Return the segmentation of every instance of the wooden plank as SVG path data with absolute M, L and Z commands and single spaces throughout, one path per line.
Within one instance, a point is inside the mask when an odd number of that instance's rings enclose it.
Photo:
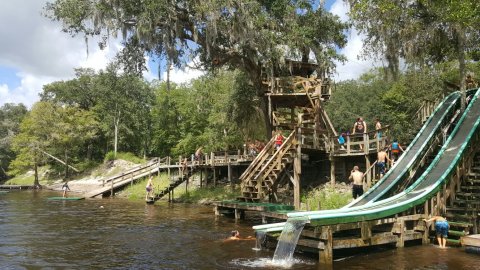
M 480 234 L 473 234 L 475 235 L 470 235 L 461 237 L 461 242 L 462 246 L 469 246 L 480 247 Z

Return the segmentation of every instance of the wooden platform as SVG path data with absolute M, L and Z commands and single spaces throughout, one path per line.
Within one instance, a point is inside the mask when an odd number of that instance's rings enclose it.
M 35 187 L 32 185 L 0 185 L 0 190 L 11 189 L 20 189 L 18 190 L 25 189 L 32 189 Z
M 82 200 L 86 198 L 84 197 L 50 197 L 46 199 L 50 200 Z
M 286 219 L 286 213 L 294 211 L 294 205 L 287 205 L 271 203 L 258 203 L 238 201 L 223 201 L 221 202 L 214 203 L 215 207 L 215 215 L 230 214 L 234 214 L 236 219 L 243 219 L 245 215 L 245 211 L 252 211 L 261 212 L 262 216 L 271 217 L 279 219 Z
M 461 238 L 461 242 L 462 246 L 470 246 L 480 248 L 480 234 L 476 234 L 472 235 L 464 236 Z

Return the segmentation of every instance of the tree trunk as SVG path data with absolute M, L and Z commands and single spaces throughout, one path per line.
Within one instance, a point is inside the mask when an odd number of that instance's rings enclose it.
M 461 107 L 462 111 L 465 110 L 466 106 L 466 93 L 465 76 L 466 72 L 465 53 L 465 31 L 463 27 L 459 24 L 457 26 L 458 52 L 457 50 L 458 55 L 460 79 L 461 102 Z
M 38 165 L 35 161 L 34 168 L 34 186 L 35 188 L 39 188 L 41 187 L 39 183 L 38 170 Z
M 65 150 L 65 179 L 68 179 L 69 175 L 69 174 L 68 165 L 69 167 L 68 160 L 68 152 L 69 151 Z
M 116 158 L 117 153 L 118 137 L 118 121 L 119 123 L 118 119 L 115 119 L 114 122 L 114 158 Z

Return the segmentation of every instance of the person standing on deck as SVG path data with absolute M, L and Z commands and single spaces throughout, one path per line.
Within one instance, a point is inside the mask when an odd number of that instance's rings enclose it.
M 275 138 L 275 149 L 278 150 L 281 146 L 282 145 L 284 140 L 284 136 L 282 135 L 282 131 L 280 130 L 279 129 Z
M 364 175 L 363 173 L 359 171 L 359 167 L 358 166 L 354 166 L 350 176 L 349 175 L 349 180 L 353 181 L 352 191 L 352 195 L 355 200 L 358 196 L 364 195 L 363 194 L 363 181 Z
M 382 126 L 380 122 L 379 118 L 376 118 L 375 128 L 376 132 L 375 134 L 375 138 L 380 139 L 381 139 L 382 135 L 382 130 L 381 132 Z
M 63 193 L 63 198 L 67 198 L 68 197 L 67 192 L 68 191 L 70 191 L 70 189 L 68 185 L 68 181 L 64 183 L 62 187 Z
M 199 147 L 196 151 L 194 155 L 194 160 L 199 164 L 201 163 L 201 159 L 203 154 L 203 147 Z
M 400 150 L 402 152 L 404 152 L 404 150 L 400 144 L 399 144 L 397 139 L 394 139 L 391 145 L 390 144 L 390 148 L 392 156 L 392 162 L 391 160 L 392 165 L 393 165 L 395 161 L 399 158 L 400 154 Z
M 376 164 L 379 170 L 379 175 L 381 179 L 385 173 L 386 165 L 387 163 L 385 162 L 391 162 L 391 161 L 386 151 L 388 149 L 386 146 L 386 148 L 379 151 L 377 155 L 377 164 Z
M 423 220 L 427 223 L 433 221 L 435 221 L 435 227 L 437 238 L 438 243 L 441 249 L 446 247 L 446 241 L 448 236 L 449 226 L 448 222 L 447 222 L 446 218 L 439 216 L 434 216 L 429 219 L 425 219 Z
M 146 186 L 146 195 L 145 200 L 148 200 L 149 196 L 150 198 L 153 191 L 153 178 L 150 176 Z
M 354 135 L 359 138 L 362 143 L 364 138 L 364 133 L 368 132 L 367 131 L 367 127 L 365 121 L 362 119 L 364 118 L 359 117 L 354 124 L 352 131 L 352 135 Z M 363 144 L 364 143 L 360 144 L 360 150 L 363 150 Z

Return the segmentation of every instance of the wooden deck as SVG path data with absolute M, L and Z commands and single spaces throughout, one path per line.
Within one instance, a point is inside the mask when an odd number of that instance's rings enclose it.
M 470 246 L 480 248 L 480 234 L 476 234 L 472 235 L 464 236 L 461 238 L 461 242 L 462 246 Z
M 36 188 L 32 185 L 0 185 L 0 190 L 10 190 L 15 189 L 19 190 L 26 189 L 32 189 Z
M 271 203 L 258 203 L 239 201 L 223 201 L 214 203 L 215 207 L 214 211 L 217 216 L 224 214 L 234 214 L 235 219 L 245 219 L 245 211 L 252 211 L 257 212 L 261 214 L 263 219 L 264 218 L 268 217 L 287 220 L 286 212 L 287 213 L 295 210 L 293 205 L 286 205 Z

